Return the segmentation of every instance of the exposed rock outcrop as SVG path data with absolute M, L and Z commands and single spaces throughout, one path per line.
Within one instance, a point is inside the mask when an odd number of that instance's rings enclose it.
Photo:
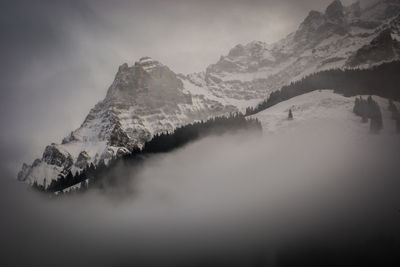
M 375 38 L 371 42 L 371 43 L 362 47 L 354 53 L 354 55 L 350 57 L 346 64 L 347 66 L 352 67 L 366 65 L 364 64 L 370 65 L 376 63 L 387 61 L 391 61 L 399 58 L 400 54 L 400 43 L 391 37 L 391 30 L 388 28 L 383 31 Z
M 88 165 L 89 165 L 91 157 L 89 155 L 86 151 L 81 151 L 78 156 L 76 161 L 74 165 L 78 168 L 83 169 Z
M 55 144 L 52 144 L 46 147 L 42 157 L 42 161 L 48 163 L 46 164 L 67 168 L 71 167 L 73 163 L 73 160 L 70 154 L 64 149 L 60 146 Z

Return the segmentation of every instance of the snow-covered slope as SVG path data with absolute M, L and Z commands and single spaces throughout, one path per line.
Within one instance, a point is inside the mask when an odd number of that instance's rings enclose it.
M 347 7 L 343 6 L 340 1 L 336 0 L 323 12 L 311 11 L 296 32 L 273 44 L 255 41 L 245 45 L 238 45 L 216 63 L 209 66 L 205 72 L 185 75 L 172 72 L 168 67 L 159 62 L 148 57 L 142 58 L 132 66 L 125 64 L 121 65 L 112 84 L 108 90 L 106 97 L 91 110 L 81 126 L 64 139 L 61 144 L 52 144 L 46 147 L 41 159 L 37 159 L 30 165 L 24 164 L 18 176 L 20 180 L 31 183 L 48 184 L 62 174 L 79 171 L 91 163 L 96 164 L 103 159 L 106 163 L 110 158 L 128 153 L 135 147 L 140 147 L 155 134 L 160 132 L 171 131 L 177 126 L 219 115 L 237 111 L 243 111 L 245 107 L 252 106 L 267 97 L 269 93 L 292 81 L 316 71 L 336 67 L 365 67 L 399 58 L 400 50 L 400 1 L 396 0 L 380 0 L 363 7 L 357 3 Z
M 358 133 L 362 134 L 369 133 L 369 123 L 362 123 L 361 118 L 353 113 L 354 102 L 356 97 L 345 97 L 330 90 L 319 90 L 292 98 L 286 101 L 280 103 L 253 116 L 261 121 L 263 127 L 263 131 L 267 134 L 282 134 L 286 132 L 295 132 L 297 127 L 312 127 L 324 125 L 329 125 L 329 127 L 337 127 L 353 133 Z M 391 118 L 392 114 L 388 109 L 388 99 L 383 98 L 376 96 L 371 96 L 379 105 L 382 113 L 383 123 L 383 129 L 379 134 L 388 135 L 396 135 L 396 122 Z M 289 121 L 288 114 L 291 108 L 294 119 Z M 400 108 L 400 103 L 395 102 L 398 108 Z M 368 96 L 360 96 L 366 99 Z M 314 129 L 317 131 L 320 129 Z

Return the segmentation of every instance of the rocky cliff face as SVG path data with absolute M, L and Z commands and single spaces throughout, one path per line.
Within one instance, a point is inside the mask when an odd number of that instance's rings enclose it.
M 380 62 L 387 61 L 391 61 L 399 58 L 400 54 L 400 44 L 397 40 L 392 38 L 391 31 L 389 27 L 380 33 L 377 37 L 372 40 L 369 44 L 365 45 L 355 52 L 347 61 L 346 66 L 352 67 L 361 66 L 368 66 L 375 63 Z
M 237 45 L 216 63 L 211 65 L 203 72 L 186 75 L 176 74 L 163 64 L 148 57 L 142 58 L 133 65 L 123 64 L 119 68 L 114 81 L 108 90 L 106 97 L 91 110 L 81 126 L 64 139 L 61 144 L 52 144 L 46 148 L 42 158 L 34 161 L 32 165 L 24 164 L 17 178 L 32 183 L 45 184 L 70 170 L 77 172 L 90 163 L 96 164 L 101 160 L 105 160 L 128 153 L 135 147 L 140 147 L 156 133 L 171 131 L 178 126 L 210 117 L 240 110 L 247 106 L 254 105 L 273 91 L 279 89 L 284 85 L 316 71 L 338 67 L 366 67 L 399 58 L 400 20 L 400 0 L 378 0 L 367 6 L 362 6 L 358 3 L 344 7 L 340 1 L 336 0 L 326 8 L 325 12 L 311 11 L 296 31 L 276 43 L 271 44 L 255 41 L 245 45 Z

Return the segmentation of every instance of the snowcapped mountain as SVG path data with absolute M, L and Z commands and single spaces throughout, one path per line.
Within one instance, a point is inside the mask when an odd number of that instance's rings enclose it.
M 106 163 L 113 157 L 117 157 L 130 152 L 135 147 L 140 147 L 155 134 L 172 130 L 178 126 L 190 123 L 196 120 L 204 120 L 210 117 L 237 111 L 236 107 L 224 101 L 218 101 L 210 94 L 196 94 L 196 90 L 202 90 L 187 82 L 184 78 L 180 78 L 166 66 L 148 57 L 143 57 L 131 67 L 126 64 L 120 66 L 113 83 L 109 88 L 105 99 L 97 104 L 89 113 L 80 128 L 72 132 L 59 144 L 52 144 L 46 147 L 41 159 L 35 160 L 31 166 L 24 164 L 18 176 L 19 180 L 26 180 L 30 183 L 36 182 L 45 185 L 60 174 L 67 174 L 71 169 L 74 173 L 81 170 L 91 163 L 96 164 L 103 159 Z
M 266 95 L 291 81 L 296 80 L 308 74 L 321 70 L 337 67 L 355 67 L 361 65 L 365 67 L 399 58 L 398 42 L 399 38 L 400 0 L 383 0 L 374 2 L 363 9 L 359 2 L 347 7 L 344 6 L 337 0 L 328 6 L 325 12 L 311 11 L 299 27 L 297 31 L 290 34 L 285 38 L 273 44 L 269 44 L 257 41 L 244 45 L 238 45 L 231 50 L 227 56 L 222 56 L 218 62 L 208 67 L 203 75 L 205 82 L 210 89 L 217 94 L 248 98 L 254 98 Z M 239 93 L 246 90 L 245 94 Z
M 65 138 L 61 144 L 52 144 L 46 147 L 41 159 L 36 159 L 32 165 L 24 164 L 18 176 L 18 180 L 47 185 L 59 175 L 82 170 L 87 165 L 129 153 L 135 147 L 140 147 L 156 133 L 172 131 L 175 127 L 199 120 L 240 110 L 257 103 L 267 97 L 269 93 L 292 81 L 319 70 L 337 67 L 366 67 L 400 58 L 400 0 L 380 0 L 363 7 L 358 3 L 345 7 L 340 1 L 336 0 L 323 12 L 311 11 L 296 31 L 276 43 L 271 44 L 255 41 L 245 45 L 238 45 L 232 49 L 216 63 L 209 66 L 204 72 L 185 75 L 176 74 L 163 64 L 148 57 L 143 57 L 131 67 L 126 63 L 120 66 L 114 80 L 107 93 L 106 97 L 91 110 L 81 126 Z

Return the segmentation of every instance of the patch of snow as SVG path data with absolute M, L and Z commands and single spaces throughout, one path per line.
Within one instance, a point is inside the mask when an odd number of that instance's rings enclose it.
M 312 125 L 313 124 L 317 125 L 322 121 L 336 125 L 341 125 L 345 130 L 362 133 L 369 132 L 369 123 L 361 124 L 361 118 L 353 113 L 354 102 L 356 97 L 345 97 L 335 93 L 331 90 L 318 90 L 284 101 L 251 117 L 259 119 L 262 124 L 264 133 L 269 134 L 281 134 L 287 131 L 296 131 L 296 127 L 302 124 Z M 384 98 L 376 96 L 372 96 L 374 100 L 378 102 L 382 113 L 384 129 L 379 133 L 386 135 L 396 135 L 396 130 L 395 121 L 391 119 L 391 113 L 388 109 L 388 100 Z M 291 108 L 294 119 L 288 121 L 288 113 Z M 365 99 L 369 96 L 361 96 Z M 400 105 L 396 101 L 395 105 Z

